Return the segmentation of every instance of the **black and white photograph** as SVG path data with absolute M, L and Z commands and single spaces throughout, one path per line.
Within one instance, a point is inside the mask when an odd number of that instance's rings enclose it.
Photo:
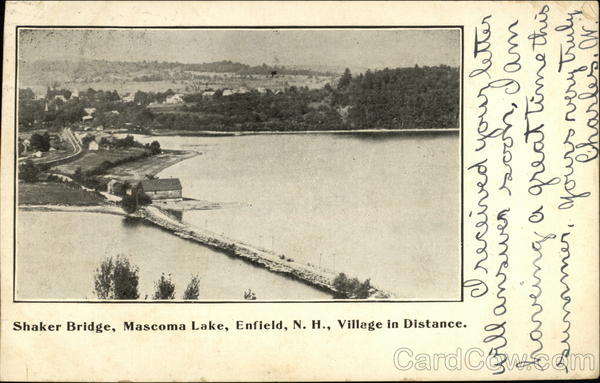
M 457 301 L 462 300 L 461 112 L 462 30 L 454 27 L 278 27 L 152 28 L 108 27 L 20 27 L 17 31 L 15 161 L 15 212 L 14 297 L 16 301 L 238 302 Z

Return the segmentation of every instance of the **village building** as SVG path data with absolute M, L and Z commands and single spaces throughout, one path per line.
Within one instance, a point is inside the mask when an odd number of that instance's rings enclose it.
M 182 94 L 174 94 L 173 96 L 167 97 L 165 103 L 168 104 L 179 104 L 184 103 L 183 96 Z
M 135 98 L 135 95 L 131 93 L 124 95 L 121 99 L 121 101 L 125 103 L 126 102 L 134 102 Z
M 202 93 L 202 97 L 205 98 L 211 98 L 215 95 L 215 91 L 205 91 Z
M 224 91 L 223 89 L 222 96 L 227 97 L 225 96 L 230 96 L 236 93 L 233 90 L 229 89 L 225 89 Z
M 29 151 L 31 147 L 31 143 L 29 139 L 24 139 L 22 143 L 24 149 L 23 150 L 25 151 Z
M 123 196 L 125 193 L 125 186 L 126 186 L 125 182 L 115 179 L 113 179 L 107 183 L 107 192 L 110 194 L 118 196 Z
M 89 142 L 88 146 L 88 150 L 95 151 L 99 150 L 99 146 L 96 140 L 93 140 Z
M 182 186 L 178 178 L 165 178 L 163 179 L 156 179 L 144 180 L 139 183 L 140 190 L 150 197 L 153 200 L 182 200 Z

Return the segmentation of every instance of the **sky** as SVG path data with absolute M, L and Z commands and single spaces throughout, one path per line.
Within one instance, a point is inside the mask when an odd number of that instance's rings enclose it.
M 216 30 L 85 30 L 77 29 L 48 30 L 37 29 L 33 30 L 20 30 L 19 41 L 19 55 L 22 60 L 65 60 L 100 59 L 118 61 L 162 61 L 188 63 L 201 63 L 226 60 L 252 65 L 268 64 L 273 65 L 296 65 L 309 67 L 328 66 L 359 68 L 390 68 L 420 65 L 460 65 L 460 32 L 456 29 L 449 30 L 431 29 L 418 30 L 378 29 L 320 29 Z

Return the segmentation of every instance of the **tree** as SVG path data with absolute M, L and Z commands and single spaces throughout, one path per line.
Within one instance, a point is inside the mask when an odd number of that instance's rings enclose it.
M 95 136 L 90 134 L 89 134 L 85 136 L 81 139 L 82 145 L 86 148 L 88 148 L 90 143 L 95 140 Z
M 31 147 L 35 150 L 37 150 L 45 152 L 49 150 L 50 146 L 50 139 L 49 135 L 46 131 L 45 133 L 41 135 L 37 133 L 32 134 L 30 138 Z
M 333 282 L 333 286 L 336 290 L 336 293 L 334 294 L 334 298 L 339 299 L 365 299 L 369 297 L 371 288 L 370 279 L 365 280 L 362 284 L 356 277 L 351 279 L 347 277 L 345 273 L 341 273 L 337 275 Z
M 84 178 L 84 175 L 80 166 L 78 166 L 73 174 L 72 178 L 77 181 L 82 182 Z
M 158 300 L 169 300 L 175 298 L 175 286 L 171 280 L 171 275 L 169 274 L 166 278 L 163 272 L 160 278 L 155 284 L 155 291 L 153 299 Z
M 138 186 L 132 189 L 131 195 L 124 195 L 121 201 L 121 206 L 127 214 L 131 214 L 135 212 L 142 206 L 148 205 L 152 203 L 151 197 L 145 194 L 138 183 Z
M 137 266 L 131 265 L 128 259 L 119 254 L 114 260 L 113 257 L 106 258 L 96 270 L 95 279 L 95 292 L 99 299 L 139 299 L 138 286 L 139 278 L 138 274 L 139 270 Z
M 134 195 L 124 195 L 122 198 L 121 202 L 121 206 L 123 209 L 127 214 L 131 214 L 137 211 L 138 207 L 138 204 Z
M 19 98 L 19 102 L 26 101 L 30 101 L 35 99 L 35 95 L 31 88 L 26 88 L 24 89 L 19 89 L 19 93 L 18 94 Z
M 193 276 L 185 291 L 183 295 L 183 299 L 186 300 L 197 300 L 199 297 L 199 285 L 200 281 L 197 275 L 196 275 L 194 276 Z
M 40 172 L 39 168 L 30 161 L 28 160 L 19 166 L 19 179 L 20 179 L 26 182 L 35 182 Z
M 349 68 L 346 68 L 338 83 L 338 89 L 343 89 L 347 88 L 350 84 L 352 80 L 352 76 Z
M 161 152 L 161 147 L 159 142 L 157 141 L 153 141 L 149 146 L 151 154 L 153 155 L 160 154 Z

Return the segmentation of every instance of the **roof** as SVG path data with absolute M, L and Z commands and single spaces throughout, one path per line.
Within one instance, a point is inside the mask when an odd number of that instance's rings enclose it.
M 182 188 L 179 178 L 166 178 L 164 179 L 159 179 L 145 180 L 141 181 L 142 188 L 145 192 L 152 191 L 160 191 L 177 190 L 181 190 Z

